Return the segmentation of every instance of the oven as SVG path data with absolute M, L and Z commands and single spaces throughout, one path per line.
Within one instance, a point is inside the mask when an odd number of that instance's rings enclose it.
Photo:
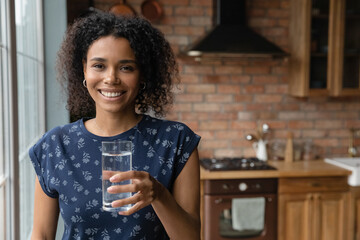
M 204 240 L 277 240 L 277 178 L 258 178 L 256 179 L 236 179 L 204 180 L 203 185 L 204 202 L 203 221 Z M 201 163 L 204 168 L 211 169 L 211 166 L 205 161 L 211 161 L 214 170 L 229 170 L 222 166 L 218 164 L 223 164 L 227 161 L 234 165 L 236 161 L 244 163 L 259 161 L 256 159 L 224 159 L 224 162 L 212 159 L 202 159 Z M 249 169 L 243 163 L 243 167 L 238 170 L 254 170 L 258 169 L 273 170 L 274 168 L 259 160 L 261 162 L 254 168 L 256 164 L 252 164 L 253 169 Z M 214 167 L 214 163 L 218 163 L 217 167 Z

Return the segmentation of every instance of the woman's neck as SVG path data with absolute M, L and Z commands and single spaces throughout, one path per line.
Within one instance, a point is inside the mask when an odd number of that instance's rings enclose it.
M 93 133 L 100 136 L 114 136 L 122 133 L 132 128 L 138 124 L 142 118 L 142 115 L 137 114 L 134 112 L 131 114 L 122 115 L 100 114 L 97 113 L 95 118 L 88 121 L 88 130 Z

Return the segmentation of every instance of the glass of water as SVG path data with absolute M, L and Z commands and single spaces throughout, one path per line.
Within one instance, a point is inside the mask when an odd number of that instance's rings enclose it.
M 132 196 L 131 192 L 122 193 L 114 194 L 110 194 L 107 190 L 110 186 L 131 184 L 131 180 L 122 181 L 117 183 L 112 183 L 109 179 L 114 175 L 120 172 L 128 171 L 132 169 L 132 145 L 131 141 L 112 141 L 106 142 L 102 142 L 102 183 L 103 209 L 106 211 L 116 211 L 116 212 L 129 210 L 134 204 L 125 205 L 117 208 L 113 208 L 111 204 L 115 200 L 127 198 Z

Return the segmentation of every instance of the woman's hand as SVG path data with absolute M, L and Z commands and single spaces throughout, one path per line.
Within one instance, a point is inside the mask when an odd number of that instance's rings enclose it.
M 115 194 L 123 192 L 135 192 L 134 196 L 124 199 L 120 199 L 112 202 L 112 206 L 116 208 L 124 205 L 131 204 L 135 204 L 132 208 L 127 211 L 119 212 L 119 214 L 124 215 L 130 215 L 139 210 L 147 206 L 153 202 L 159 195 L 163 191 L 165 187 L 147 172 L 143 171 L 128 171 L 119 173 L 111 177 L 110 180 L 113 183 L 117 183 L 126 180 L 132 180 L 132 184 L 122 185 L 115 185 L 108 188 L 107 191 L 112 194 Z

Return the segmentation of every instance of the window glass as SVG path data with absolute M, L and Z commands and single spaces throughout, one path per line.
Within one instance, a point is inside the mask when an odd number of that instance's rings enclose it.
M 4 146 L 6 141 L 4 132 L 5 128 L 4 121 L 4 114 L 5 110 L 4 106 L 5 96 L 4 83 L 7 78 L 6 74 L 7 62 L 6 58 L 7 54 L 6 47 L 6 37 L 7 25 L 5 7 L 5 1 L 0 1 L 0 80 L 0 112 L 3 113 L 0 118 L 0 213 L 0 239 L 6 239 L 6 219 L 8 215 L 6 209 L 6 200 L 7 200 L 5 192 L 6 186 L 6 180 L 5 157 L 5 151 Z
M 5 216 L 6 218 L 6 214 L 0 214 L 0 239 L 6 239 L 5 223 L 6 221 Z M 5 213 L 6 212 L 5 205 L 5 186 L 0 187 L 0 211 L 1 213 Z
M 41 0 L 15 0 L 15 13 L 17 41 L 17 52 L 16 56 L 17 60 L 18 94 L 18 110 L 19 134 L 18 138 L 19 142 L 19 180 L 20 200 L 20 239 L 28 239 L 32 228 L 33 204 L 34 187 L 35 175 L 28 156 L 28 150 L 44 132 L 44 81 L 43 74 L 44 68 L 42 47 L 43 49 L 42 34 L 43 30 L 40 16 L 42 16 Z

